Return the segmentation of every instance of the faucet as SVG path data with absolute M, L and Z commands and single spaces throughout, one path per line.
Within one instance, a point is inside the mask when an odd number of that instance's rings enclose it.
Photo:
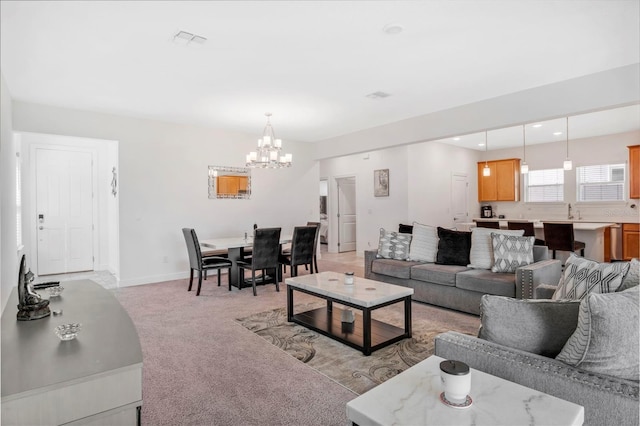
M 570 203 L 568 203 L 568 215 L 567 217 L 569 220 L 574 218 L 574 216 L 572 214 L 572 207 Z

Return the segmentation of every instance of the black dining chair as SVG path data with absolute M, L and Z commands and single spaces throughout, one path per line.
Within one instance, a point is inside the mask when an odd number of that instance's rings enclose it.
M 537 238 L 535 238 L 535 233 L 534 226 L 533 222 L 525 221 L 507 221 L 507 228 L 510 230 L 523 230 L 524 232 L 523 236 L 533 236 L 535 239 L 534 245 L 546 245 L 545 241 Z
M 316 226 L 302 226 L 300 227 L 295 227 L 292 238 L 291 251 L 289 255 L 285 254 L 281 254 L 279 257 L 279 263 L 286 268 L 286 264 L 291 267 L 291 276 L 293 277 L 297 276 L 298 270 L 298 266 L 303 265 L 311 267 L 311 273 L 314 273 L 313 257 L 314 249 L 314 242 L 315 242 L 318 229 Z
M 583 258 L 586 245 L 584 242 L 578 241 L 575 240 L 573 223 L 557 223 L 543 222 L 544 234 L 544 238 L 548 249 L 552 251 L 552 258 L 556 259 L 556 251 L 563 251 L 574 252 L 580 250 L 580 254 Z
M 476 223 L 476 227 L 484 228 L 499 229 L 500 229 L 500 226 L 499 221 L 477 221 Z
M 313 249 L 313 265 L 315 269 L 315 273 L 319 273 L 318 266 L 317 258 L 318 240 L 319 240 L 321 223 L 319 222 L 307 222 L 307 226 L 316 226 L 316 232 Z
M 240 279 L 239 287 L 242 288 L 244 281 L 244 274 L 245 270 L 251 270 L 251 280 L 254 296 L 257 296 L 256 285 L 256 271 L 262 271 L 262 282 L 265 283 L 267 278 L 266 271 L 274 269 L 276 289 L 279 292 L 279 270 L 280 238 L 281 228 L 258 228 L 254 230 L 252 256 L 246 259 L 237 261 L 239 279 Z
M 230 277 L 232 263 L 229 259 L 216 256 L 203 257 L 198 239 L 195 230 L 191 228 L 183 228 L 182 230 L 187 248 L 190 266 L 190 278 L 188 291 L 191 291 L 193 282 L 194 272 L 196 269 L 198 272 L 198 284 L 196 296 L 200 294 L 203 276 L 204 273 L 206 280 L 206 272 L 210 270 L 216 270 L 218 286 L 221 286 L 221 278 L 220 269 L 227 269 Z

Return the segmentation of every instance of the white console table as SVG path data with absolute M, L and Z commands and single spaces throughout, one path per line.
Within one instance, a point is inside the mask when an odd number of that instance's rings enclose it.
M 16 321 L 17 289 L 14 288 L 2 316 L 1 333 L 1 411 L 2 425 L 57 425 L 61 424 L 104 425 L 140 425 L 140 409 L 142 405 L 142 352 L 136 329 L 127 313 L 111 292 L 90 280 L 61 282 L 64 290 L 61 296 L 50 299 L 50 310 L 62 310 L 63 314 L 30 321 Z M 76 339 L 69 341 L 60 341 L 53 331 L 57 325 L 74 322 L 82 323 L 82 329 Z M 47 290 L 38 290 L 43 297 L 48 297 Z

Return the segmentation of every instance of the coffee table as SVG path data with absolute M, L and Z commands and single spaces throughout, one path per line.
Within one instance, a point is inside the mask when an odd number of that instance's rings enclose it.
M 335 272 L 324 272 L 317 274 L 312 274 L 285 279 L 287 286 L 287 321 L 299 324 L 362 351 L 367 356 L 376 350 L 411 336 L 411 297 L 413 289 L 358 277 L 354 277 L 354 285 L 344 285 L 344 274 Z M 373 310 L 404 301 L 404 329 L 374 319 L 370 316 Z M 299 313 L 294 313 L 294 291 L 306 293 L 326 300 L 326 306 Z M 342 309 L 333 306 L 333 302 L 356 309 L 354 325 L 341 323 Z
M 432 356 L 426 359 L 351 401 L 346 404 L 347 418 L 355 424 L 362 426 L 377 425 L 549 425 L 581 425 L 584 421 L 584 408 L 578 405 L 471 368 L 471 390 L 470 395 L 473 401 L 470 407 L 462 409 L 448 407 L 441 402 L 439 396 L 443 389 L 441 383 L 439 365 L 443 358 L 436 356 Z

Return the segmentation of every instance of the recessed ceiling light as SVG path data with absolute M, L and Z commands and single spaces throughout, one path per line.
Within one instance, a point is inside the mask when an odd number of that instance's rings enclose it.
M 482 147 L 486 145 L 483 143 L 478 143 L 478 146 Z
M 540 123 L 532 125 L 533 128 L 538 128 L 542 127 L 542 124 L 538 124 Z
M 558 136 L 563 134 L 562 132 L 558 131 L 556 132 L 554 132 L 553 135 Z
M 376 91 L 365 96 L 368 98 L 373 99 L 382 99 L 391 96 L 389 93 L 384 92 L 380 91 Z
M 383 32 L 388 35 L 395 35 L 399 34 L 404 30 L 403 26 L 402 26 L 398 24 L 388 24 L 383 27 Z
M 208 40 L 204 37 L 184 31 L 180 31 L 174 35 L 173 40 L 175 43 L 180 42 L 184 44 L 188 44 L 192 42 L 195 43 L 202 44 Z
M 454 141 L 458 141 L 462 138 L 458 137 L 454 137 L 453 139 Z

